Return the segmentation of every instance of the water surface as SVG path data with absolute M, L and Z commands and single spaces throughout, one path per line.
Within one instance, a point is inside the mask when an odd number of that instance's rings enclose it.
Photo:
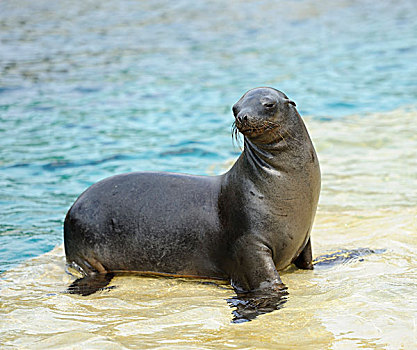
M 417 346 L 417 280 L 415 276 L 417 245 L 416 107 L 417 89 L 417 8 L 414 1 L 283 1 L 176 2 L 74 1 L 70 4 L 41 1 L 0 2 L 0 237 L 1 302 L 0 343 L 7 348 L 140 348 L 149 347 L 172 348 L 355 348 L 408 349 Z M 231 311 L 225 300 L 234 295 L 231 289 L 186 280 L 119 277 L 111 283 L 119 288 L 85 298 L 60 293 L 73 280 L 65 273 L 62 247 L 49 252 L 62 243 L 62 220 L 70 205 L 85 188 L 108 175 L 135 170 L 158 170 L 210 175 L 224 172 L 240 152 L 231 140 L 232 104 L 249 88 L 265 85 L 275 86 L 295 100 L 313 138 L 322 167 L 323 187 L 313 234 L 314 256 L 339 249 L 363 247 L 387 249 L 384 254 L 365 256 L 363 260 L 311 272 L 290 269 L 282 274 L 291 296 L 283 309 L 242 325 L 231 325 Z

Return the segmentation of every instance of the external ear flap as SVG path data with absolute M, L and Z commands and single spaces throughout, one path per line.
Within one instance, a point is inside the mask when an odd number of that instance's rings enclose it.
M 296 103 L 294 101 L 287 99 L 284 100 L 284 101 L 289 104 L 294 105 L 292 106 L 296 106 Z

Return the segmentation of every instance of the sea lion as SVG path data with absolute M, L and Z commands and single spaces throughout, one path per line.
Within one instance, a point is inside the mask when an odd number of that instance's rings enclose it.
M 115 271 L 127 271 L 178 276 L 201 277 L 229 280 L 237 293 L 273 291 L 282 291 L 284 287 L 278 272 L 292 263 L 303 269 L 313 269 L 310 234 L 320 193 L 320 173 L 319 164 L 311 139 L 294 103 L 283 93 L 268 86 L 247 91 L 233 107 L 235 133 L 240 132 L 244 137 L 244 150 L 231 169 L 221 176 L 197 176 L 158 172 L 136 172 L 118 175 L 103 180 L 93 185 L 80 195 L 68 212 L 64 224 L 64 240 L 67 262 L 85 275 L 87 280 L 99 281 L 92 292 L 107 284 Z

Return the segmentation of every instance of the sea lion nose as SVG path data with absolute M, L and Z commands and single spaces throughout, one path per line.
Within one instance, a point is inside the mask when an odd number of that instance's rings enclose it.
M 237 119 L 237 121 L 241 124 L 245 123 L 245 121 L 246 123 L 248 119 L 248 115 L 246 114 L 239 114 L 236 119 Z

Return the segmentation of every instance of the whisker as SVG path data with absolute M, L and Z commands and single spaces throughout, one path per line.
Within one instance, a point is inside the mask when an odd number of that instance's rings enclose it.
M 241 149 L 240 141 L 239 136 L 239 131 L 237 127 L 235 122 L 233 122 L 232 125 L 231 129 L 232 135 L 232 142 L 235 147 L 236 145 Z
M 300 141 L 292 135 L 287 129 L 283 129 L 286 134 L 291 138 L 296 141 Z
M 267 131 L 273 135 L 275 139 L 281 138 L 285 143 L 288 147 L 288 143 L 284 135 L 287 134 L 290 138 L 299 141 L 287 130 L 282 128 L 280 124 L 272 121 L 265 120 L 258 124 L 247 124 L 246 132 L 255 133 L 263 133 Z M 239 144 L 239 137 L 240 132 L 237 127 L 235 122 L 233 122 L 232 127 L 232 137 L 235 142 Z M 284 134 L 280 133 L 281 128 Z
M 277 131 L 277 132 L 284 142 L 285 142 L 286 146 L 288 146 L 288 144 L 283 135 Z

